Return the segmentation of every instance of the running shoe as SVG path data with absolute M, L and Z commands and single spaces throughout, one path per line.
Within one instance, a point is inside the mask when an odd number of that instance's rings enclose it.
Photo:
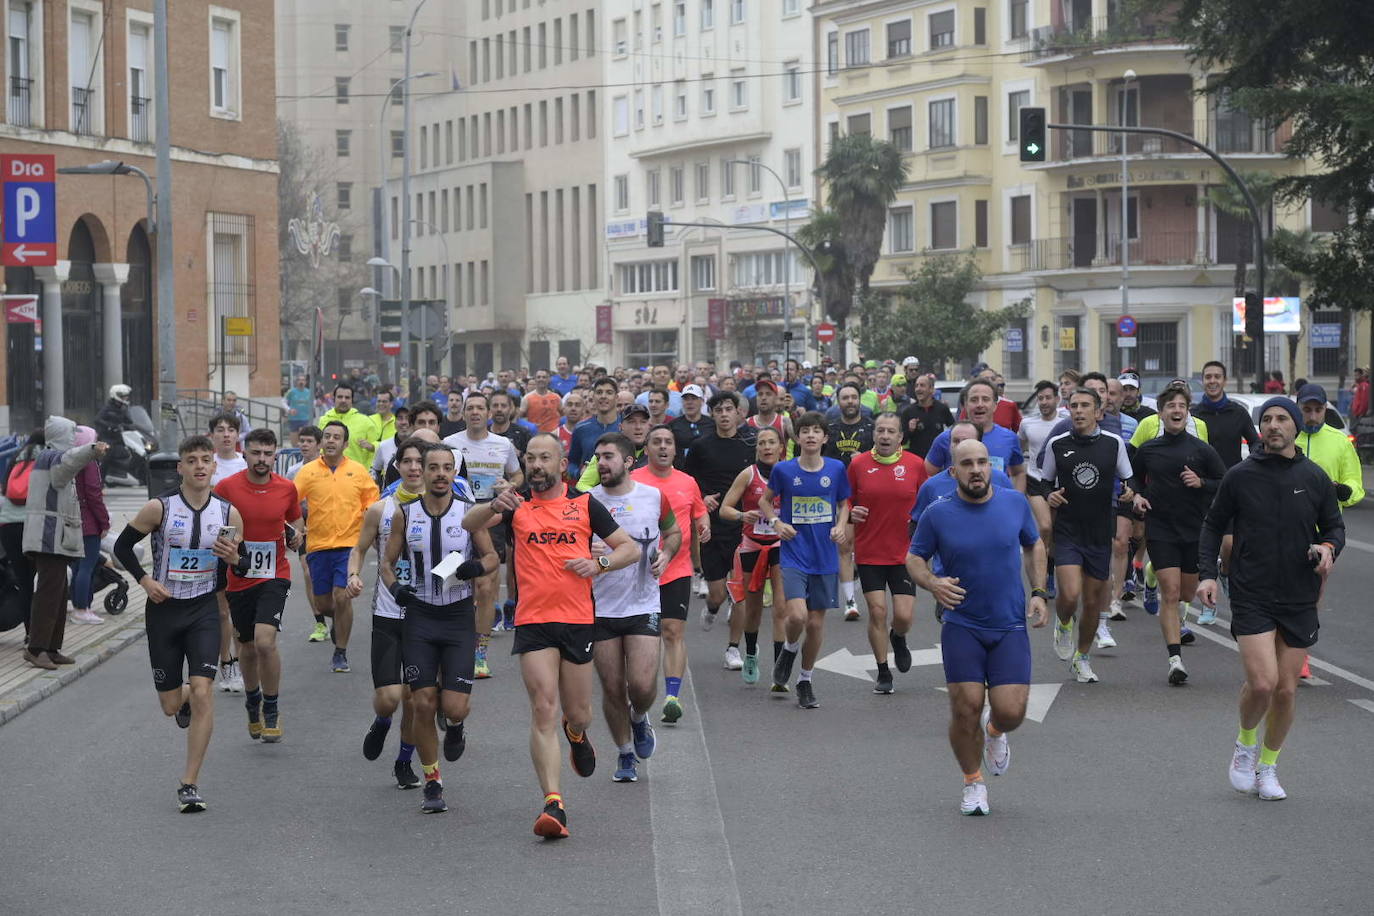
M 1095 638 L 1095 645 L 1097 649 L 1111 648 L 1115 648 L 1117 643 L 1112 634 L 1106 620 L 1100 618 Z
M 485 653 L 475 660 L 474 667 L 474 679 L 490 679 L 492 676 Z
M 770 686 L 770 692 L 777 694 L 786 694 L 791 692 L 789 687 L 785 684 L 777 684 L 775 683 Z
M 1106 616 L 1111 620 L 1121 621 L 1127 619 L 1127 615 L 1124 610 L 1122 605 L 1122 601 L 1116 600 L 1110 602 L 1108 612 Z
M 902 673 L 909 672 L 912 664 L 912 657 L 905 636 L 896 634 L 895 630 L 889 630 L 889 637 L 892 648 L 893 662 L 898 671 Z
M 419 787 L 420 780 L 413 767 L 411 761 L 396 760 L 393 769 L 398 789 L 403 790 L 413 789 Z
M 1195 635 L 1187 625 L 1183 624 L 1180 628 L 1180 645 L 1190 645 L 1194 643 L 1196 639 Z
M 569 832 L 566 825 L 566 812 L 560 803 L 556 801 L 551 801 L 546 804 L 533 829 L 535 834 L 546 839 L 557 839 L 569 837 Z
M 662 722 L 670 724 L 676 723 L 683 716 L 683 708 L 678 697 L 669 694 L 665 699 L 662 709 Z
M 1302 668 L 1300 672 L 1300 679 L 1305 680 L 1310 680 L 1311 678 L 1310 664 L 1307 658 L 1305 656 Z
M 466 743 L 464 723 L 460 722 L 456 724 L 450 724 L 445 733 L 443 743 L 443 748 L 445 759 L 450 762 L 456 761 L 462 757 L 466 747 Z
M 1099 680 L 1091 666 L 1089 656 L 1076 652 L 1071 664 L 1071 672 L 1079 683 L 1095 683 Z
M 743 658 L 742 676 L 745 683 L 751 685 L 756 684 L 760 676 L 760 670 L 757 654 L 746 654 Z
M 713 627 L 719 614 L 719 609 L 713 613 L 708 607 L 703 607 L 700 613 L 700 617 L 701 627 L 703 631 L 710 631 Z
M 383 722 L 375 717 L 369 726 L 363 742 L 363 754 L 366 760 L 376 760 L 381 754 L 391 726 L 390 720 Z
M 1136 597 L 1136 593 L 1134 589 L 1134 584 L 1131 580 L 1127 580 L 1124 584 L 1123 589 L 1118 600 L 1121 603 L 1126 603 L 1133 602 Z
M 1046 587 L 1049 599 L 1054 599 L 1056 596 L 1055 574 L 1053 569 L 1050 569 L 1047 574 Z
M 968 816 L 984 816 L 989 814 L 990 810 L 988 802 L 986 785 L 982 780 L 964 785 L 960 810 L 961 814 Z
M 1256 769 L 1258 757 L 1258 745 L 1249 746 L 1236 742 L 1229 770 L 1229 778 L 1232 786 L 1236 791 L 1251 794 L 1258 794 L 1258 785 Z
M 1159 606 L 1158 587 L 1147 585 L 1144 591 L 1143 607 L 1146 612 L 1151 615 L 1157 615 L 1159 611 Z
M 879 672 L 873 688 L 873 693 L 881 695 L 890 695 L 894 693 L 893 677 L 890 672 Z
M 175 721 L 178 727 L 184 729 L 188 728 L 192 717 L 192 710 L 189 701 L 185 701 L 174 715 Z
M 631 724 L 635 754 L 641 759 L 649 760 L 656 748 L 656 735 L 646 716 L 642 721 L 636 723 L 632 720 Z
M 1066 624 L 1056 620 L 1053 641 L 1053 647 L 1056 654 L 1061 660 L 1067 661 L 1072 658 L 1075 648 L 1074 630 L 1072 622 Z
M 1003 775 L 1009 769 L 1010 759 L 1009 741 L 1005 733 L 995 737 L 988 732 L 988 726 L 990 722 L 990 708 L 985 706 L 980 721 L 980 725 L 984 738 L 983 761 L 991 775 Z
M 773 682 L 774 686 L 786 687 L 788 681 L 792 680 L 792 663 L 797 660 L 797 653 L 785 648 L 778 655 L 778 660 L 773 663 Z
M 183 784 L 178 788 L 177 796 L 180 813 L 196 813 L 205 811 L 208 806 L 199 791 L 197 786 L 193 784 Z
M 574 740 L 568 727 L 568 723 L 564 719 L 563 728 L 564 732 L 570 744 L 570 763 L 573 770 L 582 778 L 590 777 L 594 773 L 596 764 L 596 755 L 590 743 L 588 735 L 584 732 L 580 739 Z
M 345 651 L 341 649 L 336 648 L 333 654 L 331 665 L 332 671 L 336 673 L 349 673 L 351 670 Z
M 846 598 L 844 608 L 844 621 L 858 621 L 861 617 L 854 598 Z
M 1199 612 L 1197 621 L 1200 626 L 1210 626 L 1216 622 L 1217 618 L 1216 608 L 1204 606 Z
M 422 813 L 442 813 L 448 810 L 447 806 L 444 800 L 442 783 L 438 779 L 425 781 L 421 809 Z
M 329 631 L 326 625 L 322 622 L 316 622 L 307 640 L 313 643 L 323 642 L 329 639 Z
M 1276 764 L 1260 764 L 1256 776 L 1256 788 L 1258 796 L 1262 800 L 1276 801 L 1286 799 L 1286 793 L 1278 781 Z
M 613 781 L 619 783 L 636 782 L 638 778 L 636 758 L 634 753 L 621 753 L 618 757 L 618 766 L 613 775 Z
M 219 666 L 218 683 L 221 692 L 229 693 L 233 691 L 233 662 L 221 662 Z
M 797 694 L 797 701 L 799 708 L 808 709 L 818 708 L 820 704 L 818 700 L 815 696 L 811 680 L 798 681 L 796 692 Z
M 279 713 L 263 712 L 263 725 L 261 734 L 261 738 L 264 743 L 279 743 L 282 738 L 282 730 L 280 726 Z
M 707 597 L 708 593 L 708 587 L 703 577 L 698 573 L 693 576 L 693 594 L 697 597 Z
M 1186 681 L 1188 674 L 1179 655 L 1172 655 L 1169 657 L 1168 670 L 1168 682 L 1172 685 L 1176 686 L 1181 685 Z
M 724 669 L 733 671 L 742 669 L 743 663 L 740 651 L 736 646 L 728 646 L 725 652 L 724 661 Z
M 504 604 L 502 610 L 502 618 L 505 630 L 510 631 L 515 631 L 516 602 L 508 600 Z

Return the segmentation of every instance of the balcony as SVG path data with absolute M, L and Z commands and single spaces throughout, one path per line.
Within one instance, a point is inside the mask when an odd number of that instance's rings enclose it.
M 12 125 L 22 127 L 32 127 L 31 100 L 32 80 L 26 78 L 11 76 L 9 82 L 9 91 L 7 111 L 8 121 Z
M 1105 241 L 1106 251 L 1098 251 L 1099 241 L 1096 237 L 1039 239 L 1023 245 L 1010 246 L 1008 250 L 1008 269 L 1014 272 L 1081 270 L 1121 266 L 1122 250 L 1119 234 L 1111 234 Z M 1130 240 L 1128 251 L 1130 267 L 1173 266 L 1210 266 L 1212 262 L 1205 243 L 1200 247 L 1197 232 L 1150 233 Z
M 1226 118 L 1195 122 L 1190 120 L 1151 120 L 1147 116 L 1145 126 L 1167 129 L 1199 140 L 1221 154 L 1282 154 L 1292 134 L 1292 124 L 1286 122 L 1275 128 L 1247 118 L 1231 116 Z M 1123 154 L 1121 134 L 1096 131 L 1055 130 L 1051 147 L 1051 160 L 1055 162 L 1118 158 Z M 1130 134 L 1125 137 L 1125 153 L 1129 156 L 1145 158 L 1181 155 L 1200 156 L 1204 154 L 1190 144 L 1173 137 L 1143 134 Z
M 1022 61 L 1028 63 L 1049 58 L 1065 56 L 1108 47 L 1140 42 L 1173 42 L 1168 19 L 1153 17 L 1110 15 L 1094 17 L 1072 17 L 1066 22 L 1031 29 L 1021 40 Z
M 151 142 L 151 99 L 131 96 L 130 103 L 130 112 L 129 135 L 132 141 L 142 143 Z
M 84 136 L 94 135 L 95 106 L 97 101 L 97 95 L 96 90 L 79 87 L 72 87 L 71 129 L 73 133 Z

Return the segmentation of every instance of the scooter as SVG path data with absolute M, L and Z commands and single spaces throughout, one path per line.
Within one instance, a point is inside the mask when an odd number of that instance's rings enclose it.
M 128 411 L 134 428 L 121 430 L 120 435 L 123 447 L 112 451 L 106 462 L 105 481 L 108 486 L 140 487 L 147 485 L 147 457 L 156 451 L 156 441 L 151 420 L 147 412 L 140 406 L 134 406 Z

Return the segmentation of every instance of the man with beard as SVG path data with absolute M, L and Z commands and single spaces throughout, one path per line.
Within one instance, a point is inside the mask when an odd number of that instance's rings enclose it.
M 934 377 L 928 373 L 916 377 L 914 384 L 914 400 L 900 414 L 906 437 L 905 446 L 906 450 L 922 458 L 926 456 L 935 438 L 943 431 L 953 425 L 954 417 L 949 407 L 935 398 Z
M 489 432 L 510 440 L 518 456 L 522 456 L 531 436 L 530 431 L 514 419 L 516 411 L 516 406 L 513 395 L 505 391 L 499 390 L 492 393 L 489 398 L 490 414 Z
M 668 423 L 675 437 L 676 467 L 680 470 L 685 467 L 687 453 L 695 440 L 711 427 L 711 419 L 703 413 L 702 409 L 705 404 L 705 391 L 700 385 L 688 384 L 681 393 L 683 409 L 681 414 Z
M 842 461 L 846 469 L 854 455 L 870 451 L 874 443 L 874 420 L 862 413 L 860 399 L 861 393 L 857 385 L 846 383 L 835 394 L 840 417 L 828 423 L 824 456 Z M 852 545 L 840 549 L 841 560 L 839 585 L 845 621 L 857 621 L 860 617 L 855 594 L 855 572 Z
M 650 425 L 649 409 L 639 404 L 630 403 L 624 410 L 621 417 L 619 432 L 623 433 L 631 443 L 633 451 L 630 461 L 631 469 L 641 468 L 648 462 L 644 453 L 645 445 Z M 577 489 L 584 492 L 590 492 L 601 480 L 598 459 L 594 453 L 577 483 Z

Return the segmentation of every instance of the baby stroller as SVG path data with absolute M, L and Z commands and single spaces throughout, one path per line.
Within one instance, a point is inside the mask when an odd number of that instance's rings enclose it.
M 98 594 L 107 589 L 112 589 L 103 597 L 103 606 L 109 615 L 120 615 L 128 606 L 129 581 L 120 571 L 120 567 L 114 557 L 113 552 L 115 537 L 107 534 L 101 544 L 101 561 L 94 571 L 92 583 L 93 594 Z M 134 548 L 142 562 L 142 544 Z

